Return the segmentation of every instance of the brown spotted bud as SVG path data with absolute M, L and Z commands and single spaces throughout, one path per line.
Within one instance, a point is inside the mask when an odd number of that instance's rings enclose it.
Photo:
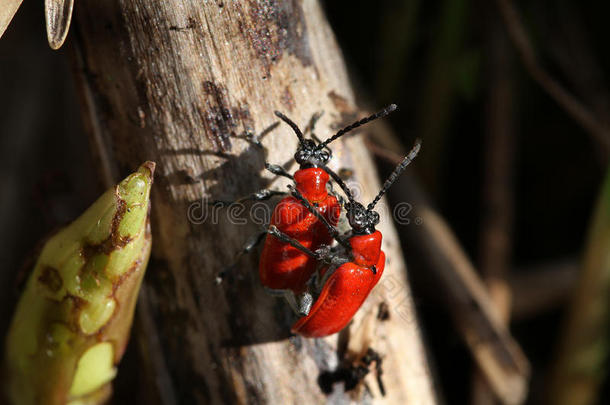
M 138 293 L 150 253 L 151 241 L 149 218 L 150 202 L 149 198 L 155 164 L 147 161 L 135 172 L 104 194 L 82 215 L 47 241 L 28 280 L 14 315 L 6 343 L 6 367 L 9 399 L 16 405 L 43 404 L 57 405 L 83 403 L 92 404 L 102 403 L 110 395 L 110 382 L 116 374 L 116 367 L 126 347 Z

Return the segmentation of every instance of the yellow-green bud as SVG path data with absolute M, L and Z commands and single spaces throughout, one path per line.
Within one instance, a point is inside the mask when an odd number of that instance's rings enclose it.
M 82 215 L 47 241 L 28 280 L 14 315 L 6 343 L 7 392 L 14 405 L 45 404 L 54 405 L 99 404 L 110 395 L 110 382 L 116 373 L 115 369 L 126 347 L 138 292 L 150 253 L 151 239 L 149 220 L 150 190 L 153 181 L 154 163 L 146 161 L 137 171 L 106 192 Z

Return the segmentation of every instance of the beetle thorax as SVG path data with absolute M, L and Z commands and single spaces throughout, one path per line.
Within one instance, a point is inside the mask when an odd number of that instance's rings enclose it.
M 294 178 L 297 190 L 308 200 L 312 203 L 317 203 L 323 201 L 328 195 L 326 186 L 329 180 L 329 175 L 323 169 L 311 167 L 309 168 L 301 169 L 294 173 Z
M 350 238 L 350 244 L 352 247 L 352 254 L 354 263 L 361 266 L 370 267 L 377 264 L 381 250 L 382 234 L 378 231 L 374 231 L 372 234 L 355 235 Z

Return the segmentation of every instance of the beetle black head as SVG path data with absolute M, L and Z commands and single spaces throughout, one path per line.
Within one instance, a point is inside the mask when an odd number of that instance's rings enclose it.
M 396 110 L 397 107 L 394 103 L 384 109 L 370 116 L 355 122 L 340 130 L 335 134 L 322 142 L 316 143 L 314 140 L 305 138 L 302 132 L 296 124 L 282 113 L 275 111 L 275 115 L 281 119 L 291 127 L 299 139 L 299 145 L 295 154 L 294 158 L 301 168 L 312 167 L 318 167 L 323 166 L 328 163 L 332 156 L 332 151 L 328 148 L 328 144 L 354 129 L 378 118 L 383 117 Z
M 295 123 L 283 114 L 275 110 L 275 115 L 277 116 L 289 125 L 297 136 L 299 141 L 299 144 L 296 152 L 294 156 L 295 161 L 299 164 L 301 168 L 312 167 L 316 167 L 324 165 L 329 161 L 332 156 L 332 153 L 329 148 L 318 148 L 319 144 L 314 141 L 315 140 L 305 138 L 302 132 Z
M 306 138 L 303 143 L 300 143 L 294 156 L 294 158 L 301 168 L 310 167 L 318 167 L 326 164 L 332 158 L 332 151 L 328 148 L 318 149 L 315 141 Z
M 340 176 L 326 166 L 323 166 L 324 169 L 343 190 L 348 200 L 344 207 L 346 211 L 346 216 L 352 230 L 353 234 L 370 234 L 375 232 L 375 226 L 380 222 L 380 217 L 378 213 L 372 209 L 374 207 L 366 207 L 362 204 L 356 201 L 350 189 L 340 177 Z
M 404 159 L 396 166 L 394 170 L 384 183 L 382 188 L 372 202 L 366 208 L 360 203 L 355 200 L 351 191 L 339 176 L 331 170 L 324 166 L 324 168 L 338 185 L 342 188 L 348 199 L 348 203 L 345 203 L 346 215 L 352 229 L 355 234 L 369 234 L 375 232 L 375 226 L 379 223 L 380 217 L 378 213 L 373 210 L 375 206 L 400 175 L 417 155 L 421 147 L 421 141 L 417 139 L 414 146 Z
M 380 222 L 380 217 L 377 212 L 366 208 L 360 203 L 355 201 L 350 201 L 345 204 L 346 214 L 349 224 L 352 229 L 354 234 L 370 234 L 375 232 L 375 226 Z

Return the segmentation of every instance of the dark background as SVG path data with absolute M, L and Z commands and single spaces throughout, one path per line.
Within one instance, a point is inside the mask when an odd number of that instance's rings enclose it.
M 415 0 L 374 2 L 345 0 L 326 2 L 327 14 L 343 50 L 355 83 L 370 105 L 378 107 L 394 101 L 401 110 L 387 118 L 407 148 L 417 136 L 423 137 L 423 149 L 414 166 L 440 212 L 447 219 L 471 258 L 477 264 L 480 234 L 487 127 L 489 119 L 490 88 L 494 87 L 491 57 L 492 35 L 503 37 L 505 42 L 503 71 L 512 82 L 511 123 L 513 139 L 513 188 L 514 202 L 512 248 L 509 264 L 514 271 L 547 262 L 580 257 L 588 225 L 607 163 L 601 148 L 528 74 L 508 39 L 495 2 L 458 0 L 428 2 Z M 606 2 L 543 1 L 516 2 L 542 65 L 563 85 L 580 99 L 591 104 L 602 120 L 608 121 L 608 93 L 606 83 L 610 60 L 608 27 L 604 14 L 609 11 Z M 468 403 L 470 397 L 472 360 L 451 321 L 449 314 L 432 296 L 439 292 L 427 285 L 427 275 L 411 274 L 416 302 L 439 379 L 441 390 L 448 403 Z M 530 403 L 540 403 L 567 302 L 560 306 L 512 323 L 510 328 L 533 365 Z M 607 377 L 599 404 L 610 402 L 610 383 Z M 427 142 L 432 136 L 439 152 L 427 157 Z M 381 169 L 387 174 L 392 166 L 380 160 Z M 410 247 L 404 246 L 408 263 Z
M 490 51 L 494 46 L 490 39 L 502 35 L 503 26 L 493 2 L 460 0 L 426 1 L 413 0 L 376 2 L 340 0 L 324 2 L 327 14 L 342 48 L 362 104 L 375 109 L 394 101 L 401 109 L 387 120 L 408 148 L 417 135 L 424 139 L 424 148 L 414 167 L 437 208 L 451 225 L 470 257 L 477 263 L 481 225 L 483 175 L 486 171 L 485 146 L 489 116 L 489 91 L 494 85 Z M 16 291 L 23 274 L 17 271 L 42 237 L 81 213 L 102 190 L 80 120 L 80 111 L 71 75 L 70 41 L 57 53 L 47 47 L 42 2 L 25 1 L 0 42 L 0 279 L 3 292 Z M 512 192 L 514 196 L 512 246 L 509 265 L 514 271 L 541 263 L 580 257 L 588 224 L 607 162 L 599 144 L 530 78 L 510 43 L 506 41 L 504 70 L 510 78 L 512 94 L 510 121 L 514 148 Z M 605 2 L 538 1 L 517 3 L 543 66 L 563 85 L 591 106 L 602 120 L 608 120 L 606 75 L 610 66 L 607 20 L 610 6 Z M 472 358 L 455 330 L 446 309 L 430 295 L 434 290 L 424 274 L 412 274 L 414 294 L 442 394 L 448 403 L 467 403 L 470 397 Z M 550 365 L 565 309 L 565 303 L 512 323 L 510 327 L 533 365 L 530 403 L 537 403 L 544 390 L 544 379 Z M 17 294 L 3 294 L 0 298 L 0 335 L 4 336 Z M 599 404 L 610 402 L 609 385 L 607 381 Z M 388 174 L 391 164 L 379 158 L 380 172 Z M 128 381 L 120 374 L 117 382 L 119 394 Z M 129 350 L 123 367 L 129 368 Z

